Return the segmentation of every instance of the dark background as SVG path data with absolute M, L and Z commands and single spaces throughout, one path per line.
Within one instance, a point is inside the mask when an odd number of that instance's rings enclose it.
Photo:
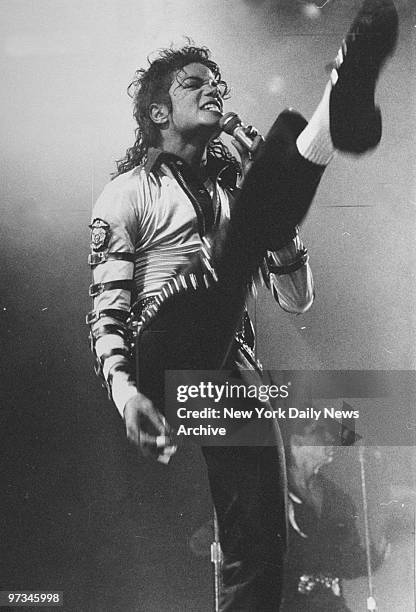
M 145 65 L 147 53 L 174 42 L 182 44 L 184 34 L 211 48 L 233 90 L 228 106 L 265 134 L 278 112 L 291 105 L 310 117 L 326 82 L 325 65 L 332 60 L 359 4 L 356 0 L 327 2 L 321 10 L 302 1 L 182 0 L 86 0 L 3 0 L 0 4 L 2 160 L 0 303 L 1 373 L 1 584 L 2 588 L 65 590 L 65 610 L 211 611 L 211 569 L 209 560 L 190 553 L 189 537 L 211 514 L 204 467 L 196 449 L 189 447 L 168 467 L 145 463 L 126 447 L 121 420 L 94 376 L 83 319 L 90 306 L 87 292 L 90 276 L 87 261 L 91 207 L 114 168 L 114 162 L 132 142 L 134 126 L 126 90 L 136 68 Z M 400 43 L 379 84 L 378 99 L 384 111 L 384 138 L 377 152 L 358 160 L 339 155 L 329 167 L 302 233 L 310 252 L 317 290 L 316 303 L 310 312 L 297 318 L 278 311 L 262 289 L 255 310 L 260 355 L 268 369 L 411 369 L 415 367 L 414 273 L 415 189 L 415 29 L 410 0 L 398 0 L 401 25 Z M 412 610 L 412 526 L 404 516 L 393 555 L 376 578 L 384 610 Z M 382 449 L 391 482 L 413 486 L 414 459 L 410 449 Z M 332 474 L 354 492 L 357 488 L 355 458 L 350 456 L 350 483 L 345 477 L 345 461 L 335 462 Z M 354 611 L 365 607 L 364 582 L 356 581 L 346 591 Z M 392 408 L 391 428 L 406 426 Z M 371 475 L 377 489 L 380 469 L 376 465 Z

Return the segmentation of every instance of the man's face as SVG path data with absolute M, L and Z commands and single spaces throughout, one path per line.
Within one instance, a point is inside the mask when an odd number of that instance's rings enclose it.
M 209 68 L 200 63 L 190 63 L 176 73 L 169 91 L 172 107 L 170 115 L 170 125 L 172 130 L 186 139 L 187 136 L 191 138 L 198 134 L 205 138 L 211 138 L 218 130 L 218 122 L 222 115 L 223 105 L 223 84 L 217 81 Z
M 332 461 L 335 450 L 334 444 L 335 440 L 331 433 L 323 426 L 315 423 L 305 427 L 303 435 L 298 436 L 297 455 L 302 458 L 303 465 L 312 473 L 317 473 L 322 466 Z

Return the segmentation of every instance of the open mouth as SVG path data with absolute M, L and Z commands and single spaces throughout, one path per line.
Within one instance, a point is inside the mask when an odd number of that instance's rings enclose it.
M 221 105 L 219 101 L 209 101 L 204 104 L 201 107 L 202 110 L 205 110 L 217 112 L 222 114 L 222 109 Z

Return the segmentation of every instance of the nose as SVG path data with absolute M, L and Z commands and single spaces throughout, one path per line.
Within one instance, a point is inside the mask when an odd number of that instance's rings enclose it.
M 212 79 L 206 82 L 206 92 L 215 96 L 219 96 L 219 83 L 214 79 Z

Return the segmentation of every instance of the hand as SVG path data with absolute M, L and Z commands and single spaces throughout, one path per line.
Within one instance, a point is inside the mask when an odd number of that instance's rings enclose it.
M 169 426 L 164 416 L 156 409 L 151 401 L 139 392 L 128 400 L 124 409 L 124 418 L 126 429 L 127 437 L 130 443 L 139 448 L 144 456 L 152 456 L 162 463 L 168 463 L 171 457 L 176 452 L 177 447 L 173 442 L 173 432 Z
M 233 138 L 231 142 L 238 152 L 240 157 L 242 168 L 242 178 L 244 178 L 247 173 L 252 165 L 255 153 L 259 147 L 260 143 L 264 141 L 263 137 L 259 134 L 257 129 L 252 126 L 244 126 L 244 131 L 253 141 L 254 148 L 251 152 L 246 149 L 241 143 L 234 139 Z

